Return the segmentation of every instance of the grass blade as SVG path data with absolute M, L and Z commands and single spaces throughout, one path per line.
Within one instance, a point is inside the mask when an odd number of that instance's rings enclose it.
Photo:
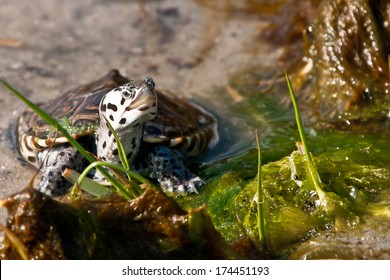
M 257 204 L 257 224 L 260 243 L 262 247 L 262 248 L 265 252 L 269 251 L 269 247 L 267 242 L 266 231 L 266 221 L 264 209 L 265 203 L 264 190 L 263 192 L 262 179 L 261 167 L 262 165 L 261 148 L 259 138 L 259 134 L 257 130 L 256 131 L 256 141 L 258 152 L 257 178 L 257 195 L 258 199 Z
M 390 79 L 390 53 L 388 56 L 388 65 L 389 77 Z
M 115 130 L 112 126 L 108 119 L 104 116 L 103 116 L 106 122 L 106 123 L 110 130 L 116 140 L 117 147 L 118 151 L 118 155 L 121 163 L 125 170 L 128 177 L 128 180 L 131 181 L 133 177 L 127 172 L 131 172 L 130 166 L 125 150 L 121 141 Z M 129 191 L 133 193 L 133 195 L 138 196 L 142 193 L 142 189 L 136 184 L 129 184 L 130 188 Z
M 68 131 L 59 124 L 56 119 L 53 118 L 44 111 L 38 106 L 32 102 L 3 80 L 0 79 L 0 82 L 11 92 L 15 95 L 21 100 L 36 113 L 38 114 L 40 118 L 56 129 L 58 131 L 62 133 L 64 137 L 66 137 L 70 144 L 76 148 L 87 160 L 91 162 L 95 161 L 95 159 L 76 141 L 68 132 Z
M 27 260 L 31 259 L 31 257 L 28 249 L 20 238 L 4 225 L 0 224 L 0 231 L 3 231 L 13 245 L 13 246 L 19 254 L 22 260 Z
M 144 184 L 148 185 L 155 190 L 158 190 L 158 188 L 148 180 L 142 176 L 137 173 L 130 170 L 125 169 L 123 166 L 117 164 L 100 161 L 95 161 L 97 162 L 92 163 L 87 167 L 83 171 L 78 179 L 77 183 L 81 185 L 82 185 L 82 181 L 87 178 L 87 174 L 93 169 L 98 167 L 99 166 L 103 166 L 126 174 L 127 176 L 132 178 L 136 180 L 142 184 Z M 134 190 L 128 190 L 136 197 L 142 194 L 142 189 L 137 186 L 138 187 Z
M 116 140 L 118 151 L 118 155 L 120 159 L 122 165 L 126 170 L 130 170 L 130 165 L 128 161 L 127 156 L 122 143 L 119 137 L 114 129 L 111 124 L 105 116 L 103 116 L 109 128 L 113 135 Z M 130 177 L 129 179 L 131 179 Z
M 84 177 L 83 180 L 78 179 L 81 178 L 80 173 L 76 172 L 75 170 L 67 169 L 61 174 L 70 182 L 75 185 L 80 187 L 81 189 L 94 196 L 98 198 L 108 197 L 111 193 L 111 191 L 106 187 L 91 179 L 87 177 Z
M 93 156 L 89 154 L 89 152 L 84 149 L 85 148 L 71 136 L 65 128 L 58 123 L 58 121 L 49 115 L 38 106 L 32 102 L 27 98 L 20 93 L 10 85 L 6 82 L 0 78 L 0 81 L 7 89 L 21 100 L 36 113 L 38 114 L 40 118 L 59 131 L 69 142 L 72 146 L 76 148 L 81 155 L 82 155 L 91 163 L 96 162 Z M 124 198 L 129 199 L 133 199 L 134 197 L 113 178 L 103 167 L 97 166 L 97 168 L 102 174 L 118 191 Z
M 286 71 L 285 75 L 290 95 L 294 109 L 297 124 L 299 133 L 305 153 L 306 158 L 307 168 L 309 172 L 309 176 L 314 186 L 314 189 L 318 196 L 319 200 L 321 206 L 326 206 L 327 202 L 324 191 L 322 190 L 319 176 L 316 169 L 311 156 L 310 150 L 309 150 L 304 130 L 303 124 L 296 99 L 296 97 L 289 78 L 289 77 Z

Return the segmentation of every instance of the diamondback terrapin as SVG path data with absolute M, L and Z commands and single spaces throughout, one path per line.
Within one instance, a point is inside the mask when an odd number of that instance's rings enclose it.
M 107 75 L 93 82 L 75 88 L 40 107 L 57 120 L 63 127 L 87 149 L 95 154 L 103 161 L 118 163 L 119 159 L 116 141 L 106 123 L 107 119 L 120 138 L 130 162 L 145 169 L 151 178 L 156 179 L 164 189 L 174 192 L 197 192 L 203 181 L 183 165 L 183 156 L 198 156 L 208 147 L 212 147 L 218 141 L 217 124 L 213 116 L 195 104 L 167 92 L 156 90 L 154 80 L 148 77 L 141 80 L 130 80 L 124 77 L 116 70 L 111 70 Z M 50 126 L 28 108 L 19 118 L 17 131 L 19 151 L 28 162 L 41 169 L 42 175 L 36 189 L 49 195 L 60 195 L 67 192 L 69 185 L 61 175 L 67 167 L 81 172 L 86 165 L 85 160 L 56 129 Z

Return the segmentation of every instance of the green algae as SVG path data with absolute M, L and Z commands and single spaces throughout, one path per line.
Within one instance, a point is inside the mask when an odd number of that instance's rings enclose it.
M 313 239 L 328 242 L 318 236 L 325 236 L 329 233 L 338 239 L 338 233 L 343 232 L 343 242 L 350 242 L 349 247 L 359 239 L 360 230 L 367 220 L 374 219 L 378 223 L 370 223 L 369 231 L 383 233 L 381 219 L 385 223 L 389 217 L 390 159 L 390 148 L 388 144 L 388 135 L 386 131 L 370 129 L 374 124 L 361 131 L 353 126 L 341 130 L 332 125 L 313 125 L 309 116 L 310 108 L 304 107 L 303 111 L 307 136 L 314 164 L 319 175 L 321 187 L 327 202 L 323 209 L 316 204 L 317 197 L 311 186 L 305 156 L 299 153 L 295 145 L 300 139 L 292 108 L 286 105 L 287 88 L 275 83 L 273 90 L 261 92 L 257 85 L 262 82 L 241 85 L 233 79 L 230 84 L 240 95 L 239 101 L 231 103 L 225 115 L 230 119 L 236 120 L 236 127 L 230 123 L 229 131 L 237 131 L 237 142 L 253 138 L 243 150 L 237 150 L 235 155 L 224 158 L 201 169 L 201 174 L 209 183 L 198 196 L 175 198 L 185 209 L 205 205 L 214 225 L 226 240 L 232 244 L 247 238 L 259 256 L 259 241 L 256 233 L 258 229 L 256 206 L 252 202 L 256 201 L 257 181 L 257 150 L 253 135 L 257 128 L 261 133 L 261 145 L 265 164 L 262 168 L 262 179 L 267 205 L 267 242 L 272 250 L 265 255 L 260 253 L 261 257 L 270 258 L 281 258 L 288 257 L 296 247 Z M 215 95 L 222 97 L 230 94 L 224 89 L 218 88 Z M 248 75 L 259 77 L 255 70 Z M 318 249 L 327 246 L 319 242 Z M 386 256 L 382 250 L 378 258 Z M 354 252 L 351 258 L 360 257 Z M 336 245 L 331 252 L 337 251 Z M 348 255 L 339 253 L 344 257 Z
M 385 48 L 389 45 L 377 34 L 387 34 L 382 25 L 384 9 L 379 9 L 386 1 L 375 2 L 363 1 L 322 1 L 321 10 L 306 36 L 311 51 L 308 55 L 314 64 L 303 90 L 311 96 L 311 104 L 305 104 L 305 96 L 298 101 L 303 103 L 303 117 L 312 156 L 321 181 L 321 187 L 329 202 L 326 212 L 319 208 L 309 180 L 305 157 L 296 150 L 296 142 L 299 138 L 293 110 L 289 105 L 287 86 L 278 79 L 282 74 L 274 75 L 275 79 L 265 77 L 262 69 L 256 69 L 231 77 L 228 87 L 215 89 L 213 95 L 224 107 L 219 116 L 222 120 L 220 127 L 227 127 L 226 131 L 221 131 L 221 139 L 226 140 L 216 148 L 219 155 L 215 161 L 199 168 L 200 174 L 208 183 L 199 194 L 179 197 L 171 196 L 188 212 L 203 206 L 210 217 L 213 225 L 227 242 L 234 244 L 247 239 L 249 243 L 257 245 L 258 215 L 256 205 L 258 153 L 253 135 L 257 128 L 261 133 L 261 143 L 264 162 L 262 169 L 262 183 L 266 200 L 267 238 L 271 251 L 266 254 L 246 254 L 247 257 L 261 255 L 266 258 L 387 258 L 389 250 L 388 245 L 390 189 L 390 152 L 388 137 L 388 78 Z M 344 32 L 335 30 L 338 21 L 349 23 L 343 12 L 352 8 L 358 12 L 354 15 L 363 31 L 349 38 Z M 196 216 L 193 221 L 196 226 L 190 235 L 196 240 L 205 224 L 198 223 Z M 379 63 L 371 66 L 365 64 L 363 53 L 372 57 Z M 354 43 L 359 45 L 358 51 L 349 57 Z M 227 102 L 231 89 L 239 95 Z M 167 248 L 175 249 L 171 242 L 163 241 Z M 381 12 L 378 18 L 373 17 L 373 10 Z M 344 126 L 332 125 L 341 120 Z M 242 145 L 228 146 L 240 141 Z M 378 45 L 379 49 L 373 49 L 371 45 Z M 323 12 L 332 8 L 335 12 Z M 255 252 L 259 247 L 253 245 Z
M 266 164 L 262 168 L 262 182 L 268 207 L 267 219 L 267 237 L 272 245 L 273 250 L 281 257 L 289 253 L 290 246 L 297 244 L 330 230 L 352 232 L 362 221 L 378 215 L 388 220 L 387 208 L 389 203 L 390 179 L 390 161 L 388 157 L 389 148 L 386 144 L 386 138 L 376 137 L 364 137 L 358 135 L 335 131 L 331 133 L 327 132 L 309 138 L 313 147 L 328 142 L 328 147 L 321 147 L 322 152 L 316 153 L 313 158 L 327 197 L 332 204 L 330 211 L 319 211 L 312 201 L 312 195 L 307 180 L 307 169 L 304 156 L 295 151 L 280 160 Z M 197 202 L 189 197 L 181 198 L 183 205 L 197 206 L 195 203 L 207 205 L 207 210 L 216 228 L 228 242 L 234 242 L 245 236 L 253 236 L 257 229 L 256 208 L 250 208 L 257 190 L 257 180 L 254 176 L 249 180 L 247 170 L 238 171 L 248 159 L 250 153 L 253 161 L 253 170 L 255 174 L 256 150 L 252 150 L 246 155 L 240 156 L 235 159 L 209 167 L 207 171 L 213 173 L 212 169 L 217 168 L 219 172 L 225 168 L 225 173 L 212 181 L 198 198 Z M 375 215 L 370 209 L 373 205 L 379 206 Z M 355 237 L 351 235 L 351 240 Z

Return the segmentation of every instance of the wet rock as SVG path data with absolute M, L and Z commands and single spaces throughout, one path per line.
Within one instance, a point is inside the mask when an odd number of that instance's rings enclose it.
M 319 119 L 329 122 L 342 120 L 350 122 L 356 120 L 363 122 L 373 119 L 381 121 L 387 118 L 390 107 L 388 56 L 390 49 L 389 37 L 390 31 L 389 23 L 390 17 L 390 1 L 346 0 L 324 0 L 319 8 L 317 16 L 308 33 L 309 41 L 308 53 L 313 63 L 313 68 L 311 74 L 313 88 L 309 87 L 307 91 L 314 115 Z
M 6 225 L 2 227 L 5 233 L 4 245 L 0 251 L 0 259 L 178 259 L 191 259 L 238 258 L 238 254 L 234 253 L 214 228 L 208 216 L 202 208 L 187 213 L 174 202 L 161 193 L 146 189 L 142 195 L 133 200 L 127 201 L 122 199 L 96 200 L 81 199 L 57 201 L 31 188 L 30 187 L 2 201 L 1 205 L 7 209 L 8 214 Z

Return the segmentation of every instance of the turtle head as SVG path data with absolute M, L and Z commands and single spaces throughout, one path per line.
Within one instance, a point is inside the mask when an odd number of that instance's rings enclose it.
M 155 84 L 152 78 L 147 77 L 142 80 L 135 80 L 114 89 L 107 93 L 102 99 L 100 103 L 99 110 L 101 122 L 105 122 L 104 117 L 108 120 L 116 132 L 120 132 L 133 127 L 141 126 L 143 122 L 153 119 L 156 115 L 157 111 L 157 96 L 154 88 Z

